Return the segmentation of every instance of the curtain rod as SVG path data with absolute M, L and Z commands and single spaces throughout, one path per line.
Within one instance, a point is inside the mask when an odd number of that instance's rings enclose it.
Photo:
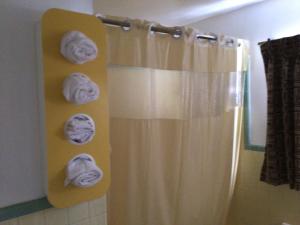
M 161 26 L 153 26 L 151 27 L 151 31 L 161 33 L 166 33 L 171 35 L 176 38 L 178 38 L 182 35 L 182 31 L 180 27 L 166 27 L 159 25 Z M 130 22 L 126 21 L 120 21 L 106 18 L 99 16 L 96 17 L 104 23 L 110 25 L 119 26 L 121 27 L 129 30 L 131 26 Z M 198 34 L 196 37 L 199 39 L 204 39 L 209 40 L 216 41 L 219 39 L 215 36 L 211 35 L 202 35 Z

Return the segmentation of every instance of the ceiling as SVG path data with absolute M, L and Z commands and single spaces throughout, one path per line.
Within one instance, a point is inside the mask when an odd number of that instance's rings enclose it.
M 110 15 L 134 18 L 145 19 L 151 21 L 155 21 L 167 26 L 173 26 L 178 25 L 180 26 L 190 24 L 206 18 L 231 11 L 256 3 L 261 2 L 266 0 L 94 0 L 95 11 L 104 15 Z

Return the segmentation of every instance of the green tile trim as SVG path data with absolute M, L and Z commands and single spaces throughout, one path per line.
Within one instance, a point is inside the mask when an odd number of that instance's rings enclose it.
M 6 220 L 11 219 L 22 216 L 32 213 L 42 210 L 47 209 L 52 207 L 50 203 L 48 202 L 47 198 L 42 198 L 40 199 L 34 200 L 27 202 L 14 205 L 2 208 L 0 208 L 0 222 Z
M 265 151 L 265 146 L 255 145 L 250 143 L 250 115 L 249 117 L 251 107 L 250 104 L 249 98 L 250 92 L 250 88 L 249 84 L 250 80 L 250 74 L 247 72 L 245 72 L 244 87 L 244 130 L 244 147 L 247 151 L 248 150 L 263 152 Z

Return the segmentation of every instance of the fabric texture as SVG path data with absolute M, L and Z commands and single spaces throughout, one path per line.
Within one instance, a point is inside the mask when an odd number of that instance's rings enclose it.
M 221 43 L 198 40 L 193 30 L 185 29 L 182 38 L 175 38 L 170 35 L 149 32 L 152 23 L 137 20 L 131 22 L 131 29 L 127 31 L 117 27 L 107 27 L 108 35 L 108 61 L 110 65 L 108 73 L 110 116 L 110 132 L 112 152 L 111 157 L 112 180 L 108 204 L 108 224 L 113 225 L 200 225 L 221 225 L 225 223 L 228 208 L 233 191 L 237 166 L 240 126 L 238 121 L 242 112 L 238 109 L 241 90 L 241 73 L 237 69 L 237 46 L 227 46 L 225 41 Z
M 65 123 L 64 131 L 65 135 L 65 136 L 68 140 L 70 143 L 80 145 L 86 144 L 92 140 L 95 134 L 96 130 L 94 120 L 89 116 L 85 114 L 77 114 L 73 116 Z
M 291 37 L 266 42 L 261 47 L 261 51 L 263 56 L 267 83 L 268 104 L 267 135 L 267 139 L 265 157 L 261 174 L 261 180 L 274 185 L 289 184 L 291 189 L 300 190 L 300 35 Z
M 65 34 L 62 38 L 60 51 L 63 56 L 72 63 L 77 64 L 83 64 L 96 58 L 98 53 L 98 49 L 95 43 L 83 33 L 78 31 L 70 31 Z
M 183 33 L 180 38 L 175 38 L 168 34 L 154 33 L 149 31 L 153 23 L 145 21 L 136 20 L 132 20 L 130 31 L 125 31 L 120 27 L 107 26 L 108 64 L 138 67 L 194 72 L 214 73 L 212 72 L 221 73 L 236 72 L 237 64 L 236 56 L 237 52 L 237 44 L 231 46 L 231 44 L 227 45 L 228 37 L 220 35 L 217 42 L 195 38 L 199 32 L 191 28 L 182 27 Z M 232 38 L 233 43 L 238 43 L 235 38 Z
M 90 79 L 87 75 L 80 73 L 72 73 L 64 80 L 63 87 L 63 94 L 66 100 L 72 103 L 80 105 L 81 104 L 85 104 L 95 100 L 99 97 L 100 93 L 100 91 L 98 85 Z
M 65 186 L 72 184 L 77 187 L 84 188 L 93 186 L 101 180 L 103 176 L 103 171 L 97 166 L 95 161 L 94 159 L 91 155 L 83 153 L 76 156 L 68 162 L 68 164 L 66 168 L 66 173 Z

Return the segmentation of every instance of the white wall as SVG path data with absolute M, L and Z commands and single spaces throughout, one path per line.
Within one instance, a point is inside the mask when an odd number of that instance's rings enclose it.
M 102 14 L 125 17 L 143 19 L 160 23 L 166 26 L 182 26 L 199 20 L 205 18 L 235 9 L 264 0 L 200 0 L 151 0 L 152 1 L 146 0 L 95 0 L 95 11 Z
M 268 39 L 269 38 L 274 39 L 300 34 L 300 0 L 269 0 L 255 5 L 254 5 L 226 14 L 201 21 L 191 25 L 203 31 L 208 31 L 218 33 L 222 33 L 250 40 L 251 46 L 251 101 L 251 125 L 252 129 L 251 136 L 251 143 L 254 144 L 265 145 L 266 127 L 266 87 L 263 63 L 259 47 L 257 43 Z
M 93 0 L 0 0 L 0 28 L 1 32 L 0 39 L 0 207 L 34 199 L 38 197 L 43 197 L 42 176 L 40 155 L 41 147 L 39 140 L 39 125 L 38 120 L 39 116 L 38 105 L 38 100 L 36 44 L 36 27 L 42 13 L 46 9 L 55 7 L 88 13 L 93 13 Z

